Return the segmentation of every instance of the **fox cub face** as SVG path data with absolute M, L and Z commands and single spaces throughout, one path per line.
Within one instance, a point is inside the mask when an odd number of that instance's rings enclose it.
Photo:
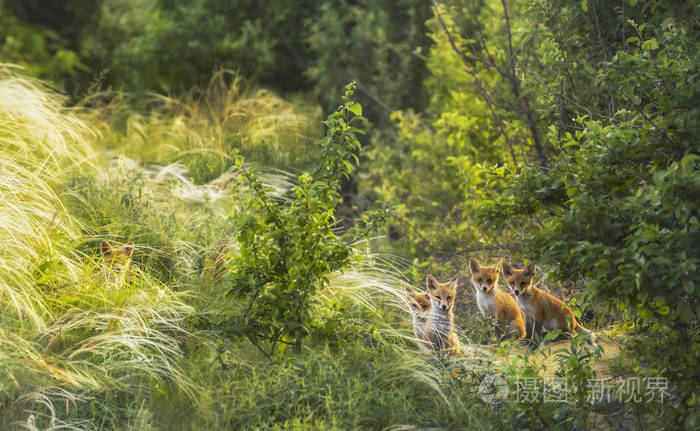
M 408 296 L 409 308 L 409 313 L 420 321 L 425 321 L 429 314 L 431 308 L 431 304 L 429 296 L 427 293 L 417 293 L 412 287 L 407 285 L 405 288 Z
M 429 296 L 430 296 L 431 307 L 438 311 L 445 312 L 450 312 L 453 308 L 457 287 L 457 280 L 440 284 L 435 277 L 431 275 L 428 275 L 426 281 Z
M 471 280 L 476 290 L 486 293 L 491 292 L 498 283 L 500 268 L 500 262 L 490 266 L 481 266 L 478 261 L 472 258 L 470 262 Z
M 100 247 L 100 251 L 102 259 L 102 265 L 105 266 L 110 270 L 118 273 L 125 272 L 130 264 L 133 253 L 134 247 L 132 243 L 130 243 L 122 247 L 117 248 L 112 246 L 108 241 L 103 240 Z
M 503 263 L 502 267 L 504 276 L 509 287 L 516 296 L 520 296 L 527 292 L 532 287 L 532 283 L 535 272 L 534 263 L 530 263 L 522 270 L 517 270 L 515 269 L 507 263 Z

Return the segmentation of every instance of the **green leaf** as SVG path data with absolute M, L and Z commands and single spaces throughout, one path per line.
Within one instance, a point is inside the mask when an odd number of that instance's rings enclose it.
M 544 341 L 548 341 L 556 339 L 557 337 L 561 335 L 562 331 L 558 329 L 548 332 L 544 338 Z
M 57 302 L 65 304 L 76 304 L 79 302 L 79 298 L 78 298 L 74 296 L 63 296 L 58 298 L 57 297 Z
M 686 322 L 691 322 L 694 320 L 695 316 L 690 307 L 688 303 L 684 301 L 680 303 L 677 310 L 682 320 Z
M 659 45 L 656 39 L 657 38 L 652 38 L 643 42 L 642 47 L 643 50 L 655 50 L 659 48 Z
M 688 294 L 693 294 L 693 293 L 695 289 L 695 283 L 691 280 L 684 280 L 682 284 L 684 291 Z
M 355 102 L 348 107 L 348 109 L 356 115 L 358 116 L 362 116 L 362 107 L 359 103 Z
M 681 160 L 680 164 L 681 166 L 682 172 L 684 175 L 688 175 L 694 170 L 698 160 L 700 160 L 700 155 L 694 154 L 686 154 Z
M 581 7 L 583 11 L 584 12 L 588 12 L 589 9 L 588 0 L 582 0 L 581 3 Z

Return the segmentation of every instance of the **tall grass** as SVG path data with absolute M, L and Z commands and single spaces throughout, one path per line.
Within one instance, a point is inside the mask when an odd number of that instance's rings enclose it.
M 120 94 L 97 94 L 86 100 L 86 105 L 103 104 L 100 109 L 92 111 L 104 137 L 103 144 L 121 154 L 143 162 L 162 164 L 178 163 L 186 167 L 191 179 L 200 184 L 218 177 L 232 165 L 233 156 L 240 152 L 249 160 L 266 167 L 288 169 L 292 167 L 301 168 L 316 159 L 311 143 L 320 132 L 320 112 L 318 108 L 309 108 L 289 103 L 273 93 L 263 89 L 253 89 L 237 73 L 223 70 L 215 73 L 205 91 L 194 90 L 183 99 L 153 94 L 144 108 L 137 112 L 131 109 L 128 98 Z
M 258 164 L 268 187 L 280 198 L 294 181 L 280 166 L 303 166 L 315 157 L 306 144 L 315 135 L 316 111 L 291 105 L 270 92 L 250 89 L 236 76 L 221 71 L 207 89 L 181 100 L 156 96 L 147 110 L 135 113 L 121 94 L 95 95 L 77 109 L 65 108 L 64 98 L 36 82 L 20 78 L 5 70 L 0 73 L 0 238 L 0 428 L 17 429 L 337 429 L 358 428 L 414 429 L 420 427 L 495 429 L 503 421 L 498 412 L 478 399 L 478 385 L 485 374 L 507 371 L 508 364 L 494 357 L 495 349 L 465 345 L 465 354 L 451 360 L 418 352 L 407 313 L 402 277 L 391 257 L 358 251 L 358 262 L 345 272 L 331 274 L 329 287 L 318 295 L 314 313 L 325 336 L 311 339 L 300 355 L 283 354 L 271 361 L 251 345 L 216 327 L 218 315 L 246 306 L 219 294 L 227 256 L 237 253 L 231 213 L 241 210 L 237 202 L 244 190 L 230 161 L 239 152 Z M 135 243 L 130 272 L 115 278 L 97 250 L 103 238 L 115 244 Z
M 69 405 L 85 392 L 100 393 L 130 390 L 143 384 L 143 380 L 167 380 L 175 383 L 184 396 L 195 400 L 195 384 L 180 370 L 181 340 L 190 335 L 182 322 L 192 310 L 181 295 L 146 274 L 136 274 L 126 286 L 113 287 L 106 277 L 102 277 L 94 255 L 81 246 L 91 239 L 85 234 L 90 228 L 70 211 L 61 196 L 73 176 L 97 176 L 99 163 L 96 145 L 99 136 L 78 114 L 63 107 L 63 98 L 32 81 L 15 77 L 3 70 L 0 82 L 0 198 L 4 204 L 0 208 L 0 402 L 0 427 L 23 423 L 28 427 L 55 427 L 71 424 L 57 417 L 57 410 L 70 411 Z M 60 400 L 61 410 L 55 405 Z
M 235 245 L 226 240 L 228 213 L 235 205 L 237 173 L 228 169 L 227 158 L 237 151 L 252 154 L 259 162 L 274 165 L 273 158 L 284 154 L 308 156 L 294 145 L 306 145 L 313 119 L 270 93 L 239 90 L 240 80 L 225 81 L 223 73 L 215 77 L 206 93 L 184 101 L 161 98 L 149 114 L 129 114 L 122 129 L 114 118 L 128 111 L 114 102 L 104 106 L 71 110 L 63 107 L 64 98 L 37 83 L 3 72 L 0 82 L 0 198 L 5 203 L 0 209 L 0 408 L 0 426 L 33 429 L 139 427 L 168 423 L 174 426 L 178 411 L 187 412 L 184 423 L 209 425 L 273 423 L 275 418 L 259 416 L 283 407 L 264 403 L 255 415 L 239 416 L 240 406 L 253 404 L 252 391 L 271 404 L 277 391 L 270 374 L 256 372 L 262 360 L 249 346 L 232 344 L 188 324 L 190 315 L 211 316 L 223 305 L 206 276 L 208 265 L 222 249 L 235 252 Z M 319 315 L 330 300 L 356 305 L 355 323 L 386 346 L 387 354 L 403 365 L 382 364 L 374 378 L 356 384 L 386 386 L 391 380 L 425 388 L 425 394 L 441 392 L 427 372 L 421 372 L 421 362 L 391 347 L 390 337 L 406 338 L 388 324 L 380 332 L 366 323 L 382 312 L 371 292 L 390 292 L 392 282 L 353 272 L 337 276 L 319 304 Z M 95 248 L 101 239 L 137 243 L 132 273 L 119 284 L 109 277 Z M 287 373 L 296 394 L 307 384 L 329 384 L 332 375 L 304 383 L 318 367 L 341 366 L 343 354 L 308 352 L 302 363 L 275 369 Z M 264 178 L 281 196 L 291 181 L 282 171 L 269 171 Z M 257 380 L 236 377 L 218 367 L 222 359 L 242 373 L 257 373 Z M 325 416 L 332 423 L 341 412 L 328 404 Z M 312 413 L 319 407 L 316 402 L 290 414 Z M 245 401 L 223 393 L 236 385 Z M 228 343 L 224 360 L 215 345 Z M 287 164 L 291 160 L 280 158 L 276 163 Z
M 74 169 L 82 167 L 90 168 L 89 160 L 92 154 L 86 140 L 87 126 L 74 115 L 63 110 L 61 98 L 50 94 L 37 83 L 15 77 L 0 69 L 0 198 L 4 204 L 0 208 L 0 297 L 6 311 L 3 316 L 13 316 L 13 320 L 30 324 L 35 328 L 45 327 L 45 318 L 51 318 L 50 309 L 43 300 L 36 281 L 42 278 L 48 266 L 60 267 L 64 278 L 71 278 L 76 273 L 75 256 L 70 253 L 70 242 L 78 237 L 76 222 L 70 216 L 55 192 L 55 187 Z

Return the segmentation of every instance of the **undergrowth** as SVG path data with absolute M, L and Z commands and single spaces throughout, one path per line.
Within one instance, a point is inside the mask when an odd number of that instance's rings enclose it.
M 405 263 L 390 256 L 373 254 L 368 242 L 353 243 L 342 270 L 322 270 L 320 288 L 306 304 L 313 331 L 296 331 L 294 336 L 309 339 L 297 353 L 284 342 L 277 353 L 264 354 L 248 340 L 233 336 L 230 326 L 220 325 L 221 317 L 251 305 L 234 296 L 224 296 L 230 266 L 242 260 L 238 217 L 257 182 L 244 181 L 246 169 L 256 174 L 261 187 L 283 212 L 291 190 L 304 190 L 293 176 L 268 167 L 309 166 L 320 156 L 307 147 L 316 137 L 317 112 L 296 107 L 269 92 L 247 88 L 239 78 L 221 71 L 207 90 L 181 100 L 155 96 L 148 112 L 132 113 L 123 94 L 95 95 L 76 108 L 66 109 L 62 95 L 4 69 L 0 78 L 0 280 L 0 429 L 404 429 L 427 428 L 499 429 L 517 424 L 586 429 L 590 417 L 571 411 L 582 406 L 583 400 L 543 410 L 516 401 L 512 394 L 500 403 L 485 402 L 478 391 L 486 376 L 503 376 L 515 391 L 518 377 L 538 373 L 520 347 L 506 341 L 494 347 L 481 345 L 489 326 L 477 320 L 462 333 L 466 354 L 454 359 L 420 353 L 412 337 L 403 290 Z M 116 245 L 135 244 L 130 269 L 120 279 L 102 260 L 99 249 L 102 239 Z M 561 352 L 561 375 L 576 379 L 591 375 L 591 354 L 573 340 L 570 352 Z M 337 226 L 324 225 L 328 235 L 335 235 Z M 244 163 L 233 163 L 242 154 Z

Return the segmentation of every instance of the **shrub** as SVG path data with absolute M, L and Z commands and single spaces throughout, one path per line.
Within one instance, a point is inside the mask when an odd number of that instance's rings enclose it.
M 298 178 L 299 184 L 291 190 L 288 202 L 272 199 L 259 177 L 245 167 L 241 158 L 238 165 L 252 194 L 244 203 L 244 211 L 236 214 L 238 227 L 235 235 L 240 247 L 236 255 L 231 257 L 230 275 L 225 280 L 225 293 L 234 296 L 246 304 L 240 312 L 227 316 L 226 325 L 230 325 L 236 335 L 244 336 L 257 346 L 265 341 L 268 356 L 282 344 L 292 344 L 299 353 L 303 338 L 314 330 L 309 327 L 311 309 L 316 293 L 325 287 L 330 273 L 344 268 L 350 261 L 352 249 L 333 230 L 335 222 L 334 211 L 340 200 L 339 188 L 342 180 L 347 178 L 358 162 L 359 141 L 355 135 L 361 131 L 352 126 L 361 119 L 362 110 L 360 105 L 351 101 L 354 88 L 352 84 L 347 86 L 342 105 L 326 120 L 327 134 L 319 143 L 321 157 L 313 174 L 304 173 Z

